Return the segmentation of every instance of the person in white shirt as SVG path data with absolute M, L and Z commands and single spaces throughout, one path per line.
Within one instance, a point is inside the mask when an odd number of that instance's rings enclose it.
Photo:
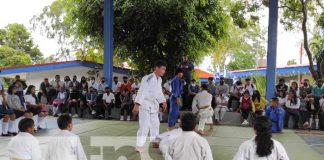
M 18 127 L 20 132 L 19 131 L 18 135 L 11 139 L 8 145 L 9 158 L 12 159 L 33 160 L 42 160 L 40 147 L 39 142 L 32 134 L 34 133 L 35 125 L 33 120 L 29 118 L 23 118 L 19 123 Z
M 245 80 L 244 90 L 250 91 L 249 92 L 249 93 L 251 97 L 256 89 L 256 86 L 252 83 L 250 78 L 248 76 Z
M 272 123 L 267 117 L 263 116 L 258 116 L 255 120 L 254 127 L 254 131 L 256 135 L 253 138 L 242 143 L 234 157 L 233 160 L 289 160 L 289 158 L 284 148 L 281 143 L 271 138 L 272 137 L 271 133 L 271 129 Z
M 143 147 L 146 141 L 148 133 L 150 133 L 150 141 L 152 142 L 156 137 L 159 133 L 159 129 L 160 123 L 158 115 L 159 109 L 159 104 L 162 103 L 163 111 L 165 111 L 167 107 L 166 101 L 162 91 L 162 81 L 161 76 L 165 75 L 166 67 L 165 62 L 159 61 L 155 64 L 154 72 L 150 74 L 143 77 L 142 79 L 141 86 L 139 90 L 135 100 L 135 104 L 133 110 L 134 113 L 139 113 L 139 129 L 137 133 L 137 138 L 136 151 L 141 152 L 145 152 Z
M 286 104 L 287 99 L 286 92 L 281 90 L 279 91 L 278 92 L 278 102 L 280 106 L 284 108 Z
M 180 126 L 183 130 L 182 134 L 178 137 L 170 141 L 167 149 L 165 155 L 165 159 L 168 160 L 213 160 L 213 158 L 210 146 L 207 141 L 206 139 L 205 139 L 195 132 L 196 123 L 196 119 L 194 114 L 192 113 L 185 113 L 181 118 L 181 122 Z
M 138 76 L 137 76 L 135 77 L 134 78 L 134 83 L 132 85 L 132 91 L 136 90 L 134 89 L 139 89 L 140 87 L 140 81 Z
M 98 90 L 98 84 L 95 79 L 95 77 L 91 77 L 90 80 L 90 84 L 89 82 L 88 90 L 91 86 L 92 87 L 97 90 Z
M 153 148 L 159 148 L 164 158 L 166 155 L 169 143 L 174 139 L 175 139 L 181 136 L 183 131 L 182 130 L 181 128 L 177 128 L 170 131 L 165 132 L 157 136 L 154 142 L 153 143 Z
M 111 109 L 113 108 L 115 101 L 115 96 L 111 91 L 109 87 L 106 87 L 105 90 L 105 92 L 102 98 L 103 99 L 104 107 L 105 108 L 98 108 L 98 107 L 102 107 L 99 105 L 97 105 L 97 107 L 98 109 L 96 109 L 97 115 L 101 116 L 101 115 L 105 117 L 107 119 L 111 118 Z M 104 115 L 106 110 L 108 111 L 108 115 Z
M 73 128 L 72 117 L 67 114 L 62 114 L 57 120 L 58 127 L 61 129 L 49 142 L 46 156 L 46 160 L 87 160 L 84 150 L 79 137 L 71 132 Z
M 226 95 L 224 90 L 219 90 L 219 94 L 216 95 L 215 102 L 216 100 L 215 116 L 216 123 L 217 123 L 221 122 L 227 110 L 228 100 L 229 100 L 227 96 Z
M 193 113 L 199 115 L 199 121 L 198 132 L 203 135 L 207 135 L 213 131 L 213 122 L 212 118 L 214 113 L 213 109 L 211 106 L 212 100 L 212 96 L 208 91 L 207 92 L 208 88 L 207 84 L 203 84 L 201 87 L 202 91 L 195 96 L 193 100 L 192 107 L 192 108 L 196 108 L 198 109 L 192 109 Z M 204 130 L 205 124 L 208 124 L 210 127 L 209 131 L 205 133 Z
M 118 79 L 118 77 L 114 77 L 113 80 L 112 87 L 112 91 L 115 95 L 116 94 L 119 92 L 120 92 L 119 89 L 121 84 Z
M 288 122 L 291 115 L 294 119 L 294 124 L 293 128 L 296 129 L 298 129 L 299 117 L 300 100 L 297 96 L 297 93 L 293 90 L 292 89 L 289 93 L 285 106 L 286 106 L 286 111 L 284 127 L 287 128 L 288 128 Z

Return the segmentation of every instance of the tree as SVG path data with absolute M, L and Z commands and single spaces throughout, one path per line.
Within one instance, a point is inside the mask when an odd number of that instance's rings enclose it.
M 287 65 L 289 66 L 290 65 L 296 65 L 297 64 L 296 59 L 291 59 L 287 61 Z
M 16 50 L 7 46 L 1 46 L 0 49 L 0 67 L 7 67 L 23 65 L 31 64 L 31 58 L 29 55 L 22 51 Z
M 230 70 L 239 70 L 250 69 L 255 68 L 256 64 L 256 55 L 254 54 L 237 52 L 236 54 L 233 54 L 231 58 L 233 60 L 227 65 L 227 69 Z
M 30 32 L 28 32 L 25 26 L 21 24 L 15 23 L 11 24 L 8 24 L 4 29 L 0 29 L 0 45 L 6 45 L 16 50 L 22 51 L 29 55 L 32 59 L 32 63 L 36 63 L 39 61 L 44 57 L 38 48 L 38 46 L 34 44 L 31 36 Z
M 146 73 L 150 71 L 155 61 L 161 59 L 166 61 L 168 65 L 168 73 L 172 75 L 181 58 L 181 55 L 187 54 L 195 62 L 199 62 L 204 55 L 224 36 L 226 32 L 228 16 L 224 14 L 223 8 L 218 1 L 200 0 L 187 1 L 145 0 L 114 0 L 114 14 L 115 18 L 114 25 L 114 42 L 119 59 L 129 60 L 133 63 L 134 67 L 143 73 Z M 56 0 L 51 5 L 44 8 L 43 13 L 34 17 L 32 21 L 35 27 L 41 27 L 48 35 L 48 37 L 58 37 L 60 42 L 74 43 L 76 48 L 81 48 L 80 46 L 89 45 L 84 51 L 91 51 L 93 48 L 102 50 L 103 46 L 103 0 Z

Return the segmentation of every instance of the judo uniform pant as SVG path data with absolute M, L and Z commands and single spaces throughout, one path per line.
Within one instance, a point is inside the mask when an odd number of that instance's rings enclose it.
M 218 120 L 222 120 L 226 112 L 226 108 L 222 107 L 216 107 L 215 110 L 215 119 Z
M 212 117 L 214 113 L 213 109 L 211 108 L 213 107 L 209 107 L 205 109 L 200 109 L 199 112 L 199 121 L 198 130 L 200 131 L 204 131 L 204 128 L 206 123 L 208 124 L 212 124 L 213 122 Z
M 168 127 L 172 127 L 176 125 L 177 121 L 178 118 L 180 114 L 179 107 L 176 101 L 177 98 L 173 96 L 170 99 L 170 110 L 168 118 Z
M 148 110 L 144 110 L 140 109 L 139 114 L 139 129 L 137 133 L 137 146 L 142 147 L 140 146 L 144 146 L 145 143 L 147 138 L 148 133 L 150 133 L 150 141 L 154 141 L 155 139 L 159 134 L 159 129 L 160 123 L 158 115 L 158 112 L 154 112 L 152 113 Z

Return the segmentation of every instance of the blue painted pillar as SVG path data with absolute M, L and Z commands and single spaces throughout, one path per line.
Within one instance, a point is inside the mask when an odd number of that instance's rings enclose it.
M 268 38 L 267 57 L 267 61 L 266 80 L 266 99 L 270 99 L 275 96 L 275 92 L 276 74 L 276 67 L 277 47 L 277 39 L 278 19 L 278 0 L 270 0 L 269 3 L 269 15 L 268 34 Z
M 104 59 L 103 70 L 104 76 L 106 79 L 107 84 L 111 87 L 112 86 L 113 74 L 113 53 L 114 49 L 113 44 L 113 0 L 104 0 Z

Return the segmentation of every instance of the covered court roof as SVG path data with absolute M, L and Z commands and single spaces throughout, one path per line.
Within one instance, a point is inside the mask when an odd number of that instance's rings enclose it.
M 276 71 L 277 75 L 282 76 L 282 75 L 295 74 L 308 74 L 310 73 L 309 69 L 309 65 L 291 65 L 293 66 L 277 67 Z M 259 69 L 253 69 L 243 70 L 229 71 L 229 75 L 231 75 L 231 77 L 246 77 L 254 75 L 266 75 L 266 68 L 261 68 Z M 317 65 L 314 65 L 315 69 L 317 68 Z
M 19 74 L 24 73 L 41 71 L 52 70 L 62 69 L 66 68 L 79 67 L 95 68 L 102 69 L 103 67 L 103 65 L 98 63 L 86 61 L 75 60 L 73 61 L 54 62 L 52 63 L 38 64 L 21 66 L 9 67 L 4 68 L 0 68 L 0 76 L 15 74 Z M 129 73 L 129 69 L 118 67 L 113 67 L 113 72 L 123 74 L 127 74 Z

